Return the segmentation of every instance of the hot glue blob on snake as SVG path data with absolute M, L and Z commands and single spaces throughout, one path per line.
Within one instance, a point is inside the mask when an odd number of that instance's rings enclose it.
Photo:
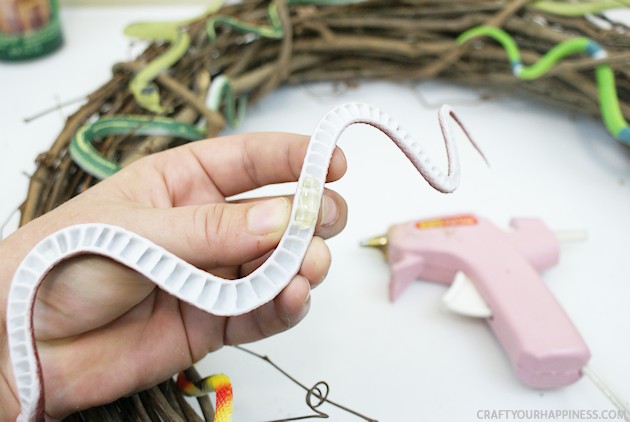
M 18 391 L 21 411 L 18 421 L 38 421 L 43 419 L 45 409 L 42 372 L 33 335 L 33 308 L 38 287 L 52 267 L 64 259 L 81 254 L 94 254 L 108 257 L 147 277 L 161 289 L 206 312 L 219 316 L 230 316 L 244 314 L 272 300 L 290 281 L 298 271 L 314 233 L 330 159 L 340 136 L 348 126 L 358 123 L 371 125 L 386 134 L 401 150 L 427 182 L 438 191 L 451 192 L 458 187 L 460 176 L 460 166 L 449 122 L 454 121 L 479 153 L 483 155 L 461 122 L 448 106 L 441 107 L 438 117 L 444 140 L 448 163 L 447 172 L 441 171 L 424 152 L 422 145 L 401 128 L 391 117 L 374 106 L 358 103 L 346 103 L 331 110 L 320 121 L 310 139 L 298 182 L 289 223 L 277 247 L 263 264 L 248 276 L 234 280 L 224 279 L 203 271 L 182 260 L 167 250 L 132 232 L 117 226 L 102 224 L 83 224 L 70 226 L 50 235 L 37 244 L 21 263 L 13 277 L 8 299 L 7 330 L 10 355 Z

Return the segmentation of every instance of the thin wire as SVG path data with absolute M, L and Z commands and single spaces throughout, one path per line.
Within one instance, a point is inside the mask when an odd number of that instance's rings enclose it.
M 9 223 L 15 214 L 19 212 L 21 205 L 14 209 L 2 223 L 0 226 L 0 240 L 4 240 L 4 232 L 6 227 Z
M 67 106 L 72 105 L 76 103 L 82 102 L 87 100 L 87 96 L 83 96 L 61 102 L 58 96 L 55 96 L 56 101 L 56 105 L 53 106 L 40 111 L 30 116 L 24 117 L 23 120 L 24 123 L 29 123 L 37 119 L 55 111 L 60 110 Z
M 420 88 L 420 84 L 414 84 L 408 83 L 407 85 L 422 107 L 429 110 L 439 109 L 443 104 L 447 104 L 455 106 L 464 106 L 473 107 L 490 101 L 497 100 L 507 97 L 509 95 L 496 92 L 481 92 L 475 99 L 470 99 L 459 97 L 445 98 L 434 102 L 430 101 L 425 97 Z
M 309 97 L 313 98 L 319 102 L 322 103 L 328 100 L 335 99 L 345 94 L 349 91 L 348 85 L 339 83 L 330 84 L 330 89 L 326 91 L 316 89 L 313 84 L 309 83 L 301 83 L 300 87 Z
M 609 385 L 591 368 L 587 365 L 585 365 L 582 370 L 583 374 L 585 374 L 604 395 L 614 406 L 624 414 L 624 418 L 626 421 L 630 421 L 630 406 L 617 394 L 613 391 Z
M 300 382 L 272 361 L 268 356 L 259 354 L 241 346 L 234 346 L 235 348 L 254 356 L 268 363 L 287 378 L 307 392 L 306 401 L 307 406 L 317 414 L 298 417 L 268 421 L 269 422 L 282 422 L 293 421 L 317 418 L 330 418 L 327 414 L 317 408 L 323 404 L 327 403 L 369 422 L 379 422 L 375 419 L 371 418 L 328 399 L 329 387 L 325 381 L 320 381 L 310 388 Z M 313 402 L 313 398 L 317 399 L 317 402 Z

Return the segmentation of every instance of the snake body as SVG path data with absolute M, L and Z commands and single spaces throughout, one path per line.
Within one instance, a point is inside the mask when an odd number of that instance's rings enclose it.
M 592 0 L 590 1 L 571 2 L 563 1 L 536 1 L 532 7 L 538 10 L 549 13 L 564 16 L 583 16 L 589 14 L 597 14 L 611 9 L 627 7 L 627 3 L 622 0 Z
M 356 123 L 365 123 L 380 130 L 393 140 L 431 186 L 442 192 L 451 192 L 458 186 L 460 174 L 458 158 L 448 122 L 450 118 L 458 124 L 475 147 L 481 153 L 462 124 L 447 106 L 443 106 L 438 115 L 444 139 L 449 169 L 445 174 L 435 166 L 423 150 L 421 144 L 405 132 L 390 116 L 373 106 L 357 103 L 346 103 L 328 112 L 318 124 L 310 139 L 297 186 L 289 224 L 277 247 L 263 264 L 248 276 L 234 280 L 227 280 L 205 272 L 187 263 L 163 248 L 140 236 L 121 227 L 102 224 L 83 224 L 70 226 L 48 236 L 35 246 L 19 266 L 13 278 L 8 297 L 7 328 L 10 356 L 17 385 L 21 410 L 19 421 L 38 421 L 43 418 L 44 400 L 41 366 L 37 356 L 32 324 L 33 308 L 38 287 L 50 269 L 64 259 L 80 254 L 94 254 L 108 257 L 147 277 L 160 288 L 210 314 L 226 316 L 244 314 L 272 300 L 289 282 L 298 271 L 314 232 L 330 160 L 338 139 L 345 128 Z
M 535 63 L 529 66 L 523 64 L 518 46 L 512 37 L 505 31 L 497 27 L 482 25 L 468 30 L 461 34 L 456 41 L 460 45 L 475 38 L 484 36 L 492 38 L 504 48 L 509 59 L 514 75 L 522 80 L 533 80 L 544 76 L 559 61 L 567 56 L 579 53 L 584 53 L 595 59 L 601 59 L 607 57 L 606 51 L 597 43 L 589 38 L 577 37 L 565 40 L 551 49 Z M 606 128 L 613 137 L 625 145 L 630 146 L 630 128 L 621 111 L 618 98 L 613 70 L 608 64 L 600 64 L 595 67 L 595 76 L 598 89 L 600 111 Z
M 106 116 L 84 125 L 77 130 L 70 143 L 69 152 L 74 162 L 83 170 L 97 179 L 103 179 L 110 176 L 120 170 L 120 165 L 115 161 L 105 157 L 92 145 L 96 140 L 115 135 L 166 136 L 192 141 L 200 140 L 206 137 L 206 132 L 203 127 L 185 123 L 169 117 L 138 115 L 119 115 L 117 116 Z M 235 99 L 228 77 L 221 75 L 213 79 L 208 100 L 210 109 L 217 111 L 221 104 L 224 104 L 225 117 L 230 126 L 237 127 L 244 116 L 246 105 L 245 97 Z
M 82 126 L 77 132 L 71 141 L 69 151 L 71 156 L 77 165 L 90 174 L 100 179 L 106 178 L 121 169 L 119 164 L 102 156 L 94 147 L 92 143 L 97 139 L 112 135 L 167 135 L 193 141 L 205 138 L 205 131 L 193 125 L 180 122 L 172 118 L 126 115 L 128 116 L 115 116 L 103 117 L 90 124 Z

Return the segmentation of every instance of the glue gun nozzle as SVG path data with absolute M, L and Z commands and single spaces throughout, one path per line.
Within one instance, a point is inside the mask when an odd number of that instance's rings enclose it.
M 386 235 L 381 235 L 383 236 L 377 236 L 360 242 L 360 246 L 365 247 L 371 247 L 375 248 L 384 249 L 387 247 L 388 241 Z

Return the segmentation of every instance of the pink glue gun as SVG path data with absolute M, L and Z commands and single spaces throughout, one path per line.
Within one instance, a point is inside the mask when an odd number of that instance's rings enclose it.
M 590 357 L 589 350 L 576 328 L 541 278 L 539 273 L 557 264 L 559 257 L 559 245 L 556 236 L 540 220 L 532 218 L 515 218 L 510 223 L 513 230 L 505 232 L 479 216 L 469 214 L 435 218 L 391 226 L 386 237 L 379 237 L 363 242 L 364 246 L 386 247 L 386 255 L 391 268 L 390 297 L 393 302 L 412 281 L 419 279 L 451 284 L 451 288 L 445 297 L 445 302 L 450 309 L 464 314 L 485 318 L 506 351 L 517 375 L 526 385 L 537 388 L 555 388 L 570 384 L 579 379 Z

